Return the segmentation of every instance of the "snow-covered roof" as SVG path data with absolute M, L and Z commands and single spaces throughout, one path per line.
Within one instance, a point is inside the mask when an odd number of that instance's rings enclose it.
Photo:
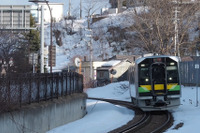
M 112 60 L 107 62 L 103 64 L 102 63 L 102 67 L 111 67 L 116 65 L 120 63 L 122 61 L 118 60 Z

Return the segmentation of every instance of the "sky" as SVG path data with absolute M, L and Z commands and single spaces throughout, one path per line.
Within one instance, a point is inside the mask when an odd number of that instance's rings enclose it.
M 127 108 L 96 100 L 87 100 L 87 112 L 86 116 L 81 119 L 59 127 L 52 129 L 46 133 L 80 133 L 84 132 L 91 133 L 105 133 L 126 124 L 129 121 L 135 116 L 134 111 L 127 109 Z M 174 118 L 174 123 L 171 128 L 170 128 L 164 133 L 186 133 L 190 132 L 195 133 L 199 133 L 200 127 L 199 125 L 200 121 L 200 104 L 196 105 L 196 87 L 187 87 L 182 86 L 182 90 L 181 105 L 176 109 L 170 110 Z M 88 95 L 90 97 L 113 99 L 126 101 L 130 101 L 130 97 L 128 87 L 128 81 L 122 81 L 124 82 L 112 83 L 102 87 L 90 88 L 85 91 Z M 183 126 L 178 129 L 174 129 L 176 125 L 181 124 L 179 123 L 183 123 Z M 123 84 L 127 87 L 122 87 Z M 200 95 L 200 89 L 198 95 Z

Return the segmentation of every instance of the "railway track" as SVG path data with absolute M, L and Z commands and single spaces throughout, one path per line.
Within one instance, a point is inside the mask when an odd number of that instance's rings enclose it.
M 112 131 L 109 132 L 112 133 L 150 133 L 160 133 L 164 131 L 169 128 L 172 124 L 173 123 L 173 119 L 171 115 L 172 114 L 167 111 L 158 112 L 144 112 L 138 108 L 134 106 L 133 106 L 131 102 L 115 100 L 111 99 L 95 98 L 93 98 L 89 97 L 88 99 L 104 101 L 114 104 L 126 107 L 135 111 L 135 117 L 125 125 Z

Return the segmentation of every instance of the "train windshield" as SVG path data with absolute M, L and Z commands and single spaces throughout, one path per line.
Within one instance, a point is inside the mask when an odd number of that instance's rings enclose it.
M 139 84 L 142 85 L 146 85 L 150 84 L 149 68 L 149 64 L 148 60 L 144 60 L 139 66 Z
M 174 65 L 169 66 L 171 65 L 167 66 L 166 70 L 167 68 L 167 82 L 170 83 L 178 83 L 179 79 L 178 78 L 178 70 L 177 65 L 174 64 Z
M 165 66 L 162 62 L 162 64 L 153 64 L 152 67 L 152 81 L 153 79 L 154 84 L 164 84 L 165 82 Z
M 178 83 L 179 81 L 178 67 L 178 63 L 172 59 L 170 58 L 155 58 L 151 59 L 146 59 L 140 63 L 138 67 L 139 71 L 139 84 L 142 85 L 146 85 L 151 84 L 151 80 L 152 81 L 156 84 L 164 84 L 166 80 L 167 82 L 165 83 Z

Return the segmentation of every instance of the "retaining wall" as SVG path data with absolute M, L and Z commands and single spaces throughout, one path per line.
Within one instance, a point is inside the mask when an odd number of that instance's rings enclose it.
M 87 95 L 83 93 L 78 93 L 76 94 L 75 94 L 64 97 L 57 99 L 53 99 L 53 101 L 50 100 L 45 102 L 36 103 L 22 107 L 20 110 L 18 110 L 11 112 L 0 114 L 0 133 L 44 133 L 56 127 L 63 125 L 81 118 L 86 114 L 86 101 Z

